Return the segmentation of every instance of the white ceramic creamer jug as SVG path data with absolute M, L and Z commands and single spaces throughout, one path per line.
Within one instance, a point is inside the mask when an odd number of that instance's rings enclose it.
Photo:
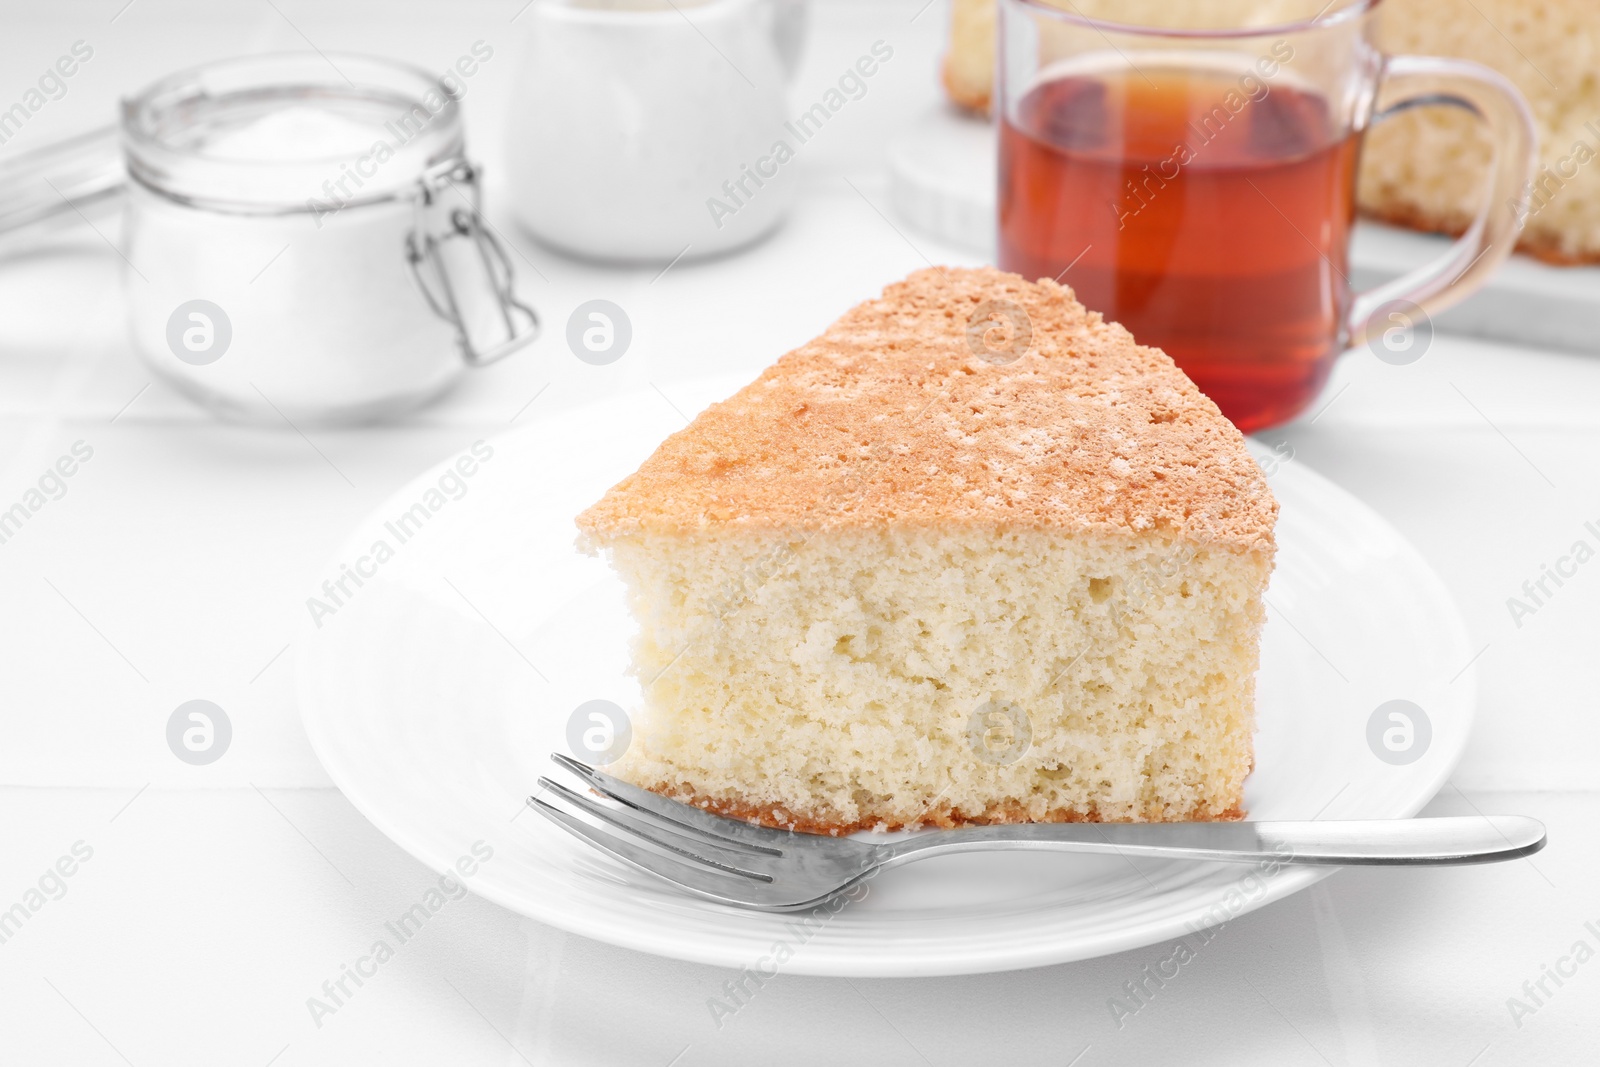
M 529 41 L 509 119 L 508 165 L 512 208 L 536 238 L 565 252 L 612 261 L 664 262 L 725 252 L 762 237 L 782 219 L 793 197 L 793 138 L 785 134 L 787 84 L 798 59 L 805 19 L 805 0 L 535 0 L 523 16 Z

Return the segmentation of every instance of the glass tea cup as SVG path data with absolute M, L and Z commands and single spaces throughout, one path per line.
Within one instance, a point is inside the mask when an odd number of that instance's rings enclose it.
M 1141 343 L 1163 348 L 1240 429 L 1248 432 L 1286 422 L 1309 406 L 1324 385 L 1337 355 L 1393 324 L 1440 311 L 1476 289 L 1513 250 L 1524 216 L 1507 205 L 1533 173 L 1537 137 L 1527 105 L 1509 81 L 1484 66 L 1452 58 L 1384 55 L 1374 41 L 1379 0 L 1310 0 L 1222 0 L 1188 7 L 1165 0 L 1088 0 L 1062 8 L 1041 0 L 1000 0 L 1000 100 L 999 259 L 1001 268 L 1070 285 L 1083 304 L 1126 326 Z M 1489 184 L 1472 226 L 1436 260 L 1366 293 L 1351 290 L 1348 256 L 1362 139 L 1373 121 L 1421 104 L 1458 106 L 1481 118 L 1496 149 Z

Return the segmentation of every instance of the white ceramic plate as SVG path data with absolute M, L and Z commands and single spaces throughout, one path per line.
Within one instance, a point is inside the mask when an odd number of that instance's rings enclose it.
M 297 642 L 298 683 L 306 729 L 326 769 L 354 804 L 391 839 L 436 870 L 445 871 L 482 839 L 494 853 L 467 882 L 475 892 L 510 909 L 579 934 L 643 951 L 737 968 L 775 965 L 775 943 L 787 943 L 786 972 L 853 976 L 958 974 L 1022 968 L 1091 957 L 1164 940 L 1279 899 L 1327 875 L 1326 869 L 1284 867 L 1266 874 L 1251 867 L 1095 857 L 984 854 L 927 861 L 880 874 L 863 899 L 804 927 L 795 916 L 754 913 L 702 902 L 587 848 L 523 807 L 552 750 L 566 750 L 566 721 L 579 704 L 599 697 L 634 707 L 639 691 L 625 676 L 629 622 L 618 583 L 604 564 L 575 551 L 572 517 L 640 462 L 682 419 L 661 396 L 649 389 L 589 408 L 554 415 L 487 443 L 493 454 L 464 478 L 445 465 L 420 477 L 357 529 L 325 575 L 337 579 L 343 565 L 370 574 Z M 1464 627 L 1439 580 L 1397 533 L 1359 502 L 1300 464 L 1266 462 L 1282 510 L 1260 678 L 1257 766 L 1247 785 L 1247 806 L 1258 819 L 1387 818 L 1414 815 L 1442 784 L 1467 740 L 1474 688 Z M 1422 758 L 1401 767 L 1381 761 L 1367 746 L 1368 717 L 1391 698 L 1414 701 L 1431 720 L 1432 738 Z M 684 411 L 732 391 L 739 383 L 723 381 L 670 389 Z

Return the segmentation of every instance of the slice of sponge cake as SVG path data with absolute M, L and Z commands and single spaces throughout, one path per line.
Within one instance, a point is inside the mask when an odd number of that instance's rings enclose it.
M 922 270 L 856 308 L 728 400 L 712 406 L 577 519 L 586 548 L 604 551 L 626 583 L 639 628 L 633 663 L 644 692 L 629 751 L 611 770 L 633 782 L 725 814 L 816 832 L 1008 821 L 1228 819 L 1241 816 L 1241 786 L 1252 765 L 1253 686 L 1264 591 L 1273 562 L 1276 505 L 1240 434 L 1168 358 L 1077 303 L 1069 289 L 987 269 Z

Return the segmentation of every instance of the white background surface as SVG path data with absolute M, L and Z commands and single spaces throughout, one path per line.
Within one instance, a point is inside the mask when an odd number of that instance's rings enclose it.
M 524 292 L 541 309 L 547 336 L 514 360 L 473 375 L 456 394 L 400 425 L 309 438 L 219 425 L 154 383 L 124 341 L 116 257 L 92 232 L 68 246 L 0 262 L 0 502 L 8 506 L 78 439 L 95 448 L 69 489 L 0 549 L 0 909 L 81 839 L 95 849 L 53 899 L 0 952 L 0 1063 L 974 1063 L 1007 1061 L 1084 1065 L 1182 1057 L 1191 1063 L 1582 1063 L 1600 1046 L 1600 961 L 1590 960 L 1518 1027 L 1506 999 L 1583 939 L 1600 950 L 1594 753 L 1600 749 L 1600 561 L 1581 568 L 1544 607 L 1515 626 L 1505 604 L 1600 519 L 1600 366 L 1593 358 L 1443 337 L 1416 364 L 1393 368 L 1363 351 L 1346 356 L 1313 417 L 1264 436 L 1357 494 L 1416 543 L 1451 587 L 1479 650 L 1480 713 L 1464 762 L 1430 813 L 1521 812 L 1547 821 L 1552 846 L 1530 862 L 1427 872 L 1353 870 L 1228 927 L 1119 1030 L 1106 1000 L 1167 953 L 1157 947 L 1076 965 L 981 978 L 890 981 L 780 977 L 719 1030 L 705 1007 L 732 973 L 626 953 L 523 921 L 474 897 L 450 905 L 319 1029 L 305 1001 L 380 935 L 435 877 L 376 832 L 329 786 L 299 730 L 286 648 L 344 532 L 421 468 L 527 416 L 650 382 L 677 405 L 673 383 L 712 372 L 754 373 L 850 305 L 931 260 L 972 260 L 900 230 L 884 200 L 883 144 L 897 126 L 935 101 L 940 5 L 917 15 L 918 2 L 821 4 L 795 100 L 809 100 L 879 37 L 897 49 L 866 96 L 804 148 L 803 193 L 791 221 L 769 241 L 741 257 L 679 267 L 612 271 L 563 259 L 528 242 L 492 209 L 521 0 L 440 7 L 138 1 L 0 7 L 0 105 L 8 105 L 77 38 L 97 51 L 66 93 L 35 116 L 0 158 L 111 119 L 116 98 L 156 76 L 211 57 L 305 46 L 383 52 L 441 69 L 481 37 L 497 56 L 473 80 L 465 103 L 470 141 L 490 165 L 491 214 L 515 243 Z M 607 368 L 581 364 L 564 346 L 565 319 L 580 302 L 601 296 L 622 305 L 635 323 L 628 356 Z M 230 752 L 199 769 L 176 761 L 164 744 L 166 718 L 195 697 L 221 704 L 236 728 Z

